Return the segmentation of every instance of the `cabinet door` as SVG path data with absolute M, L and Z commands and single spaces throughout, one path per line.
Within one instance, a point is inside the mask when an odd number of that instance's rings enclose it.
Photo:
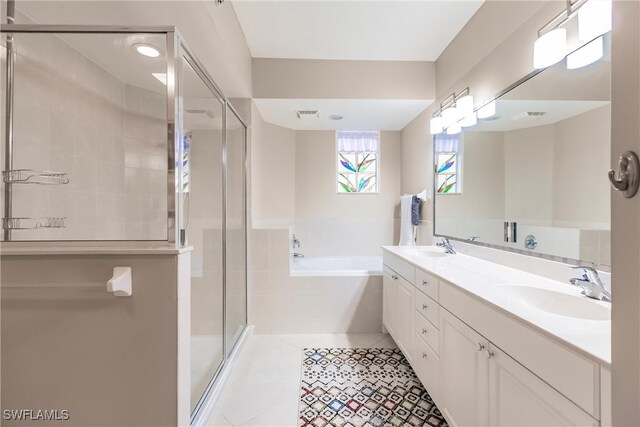
M 403 278 L 399 278 L 398 282 L 396 302 L 396 332 L 397 338 L 396 342 L 408 360 L 412 362 L 411 351 L 413 328 L 412 316 L 413 312 L 413 286 Z
M 392 335 L 393 338 L 397 340 L 395 328 L 397 311 L 396 313 L 396 306 L 398 282 L 398 276 L 391 270 L 386 267 L 384 268 L 383 283 L 383 323 L 388 332 Z
M 546 383 L 525 368 L 505 353 L 492 346 L 489 353 L 490 391 L 490 426 L 597 426 L 598 422 L 577 406 Z
M 436 402 L 448 422 L 454 426 L 484 426 L 488 424 L 489 418 L 489 410 L 488 403 L 489 387 L 488 380 L 489 360 L 487 353 L 489 346 L 487 340 L 446 310 L 442 309 L 440 317 L 440 368 L 441 372 L 440 385 L 440 402 Z

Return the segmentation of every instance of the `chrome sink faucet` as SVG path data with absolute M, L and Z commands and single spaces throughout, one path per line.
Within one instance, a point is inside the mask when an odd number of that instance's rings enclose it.
M 438 243 L 436 243 L 436 246 L 441 247 L 445 249 L 445 253 L 450 254 L 456 254 L 456 252 L 449 241 L 447 237 L 442 237 L 442 241 Z
M 590 298 L 608 302 L 611 302 L 611 293 L 607 291 L 597 272 L 594 268 L 586 266 L 576 266 L 571 269 L 582 269 L 582 278 L 572 278 L 569 280 L 572 285 L 582 288 L 582 294 Z

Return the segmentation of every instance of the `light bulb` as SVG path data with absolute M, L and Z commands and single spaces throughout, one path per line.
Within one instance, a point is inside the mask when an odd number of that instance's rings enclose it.
M 578 36 L 580 41 L 589 41 L 612 30 L 612 0 L 588 0 L 578 11 Z
M 462 116 L 466 116 L 472 113 L 473 111 L 473 96 L 469 95 L 465 95 L 456 101 L 456 106 L 458 110 Z
M 456 107 L 452 106 L 444 110 L 441 115 L 443 120 L 443 127 L 446 128 L 456 123 L 460 119 L 460 115 L 458 110 Z
M 562 28 L 556 28 L 541 36 L 534 42 L 534 53 L 533 66 L 537 69 L 545 68 L 558 62 L 564 58 L 566 54 L 566 46 L 567 42 L 566 37 L 566 29 Z
M 456 123 L 447 127 L 446 132 L 449 135 L 453 135 L 461 132 L 462 128 L 461 128 L 460 124 Z
M 441 116 L 435 116 L 437 117 L 433 117 L 430 121 L 430 133 L 433 134 L 437 134 L 442 132 L 444 128 L 443 127 L 443 120 Z
M 477 118 L 479 119 L 483 119 L 488 118 L 496 114 L 496 101 L 494 100 L 490 102 L 486 104 L 477 110 Z
M 585 45 L 579 49 L 567 56 L 567 69 L 575 69 L 583 67 L 596 61 L 603 57 L 603 37 L 601 36 Z
M 473 126 L 477 124 L 477 116 L 476 112 L 472 112 L 472 113 L 466 115 L 459 123 L 462 127 L 468 127 Z
M 145 56 L 154 58 L 160 56 L 160 52 L 158 48 L 149 44 L 143 43 L 137 43 L 132 45 L 133 48 L 140 54 Z

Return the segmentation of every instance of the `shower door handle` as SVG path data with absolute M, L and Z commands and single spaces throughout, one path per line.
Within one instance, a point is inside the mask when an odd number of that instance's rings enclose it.
M 640 163 L 637 155 L 631 151 L 627 151 L 619 158 L 617 171 L 611 170 L 607 173 L 611 184 L 616 190 L 622 192 L 626 198 L 631 198 L 637 193 L 640 182 L 639 176 L 640 170 Z

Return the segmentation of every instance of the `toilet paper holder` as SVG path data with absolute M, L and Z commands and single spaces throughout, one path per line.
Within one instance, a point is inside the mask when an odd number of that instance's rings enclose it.
M 132 296 L 132 271 L 131 267 L 114 267 L 113 272 L 112 278 L 106 283 L 107 291 L 113 293 L 114 296 L 121 297 L 125 297 Z

